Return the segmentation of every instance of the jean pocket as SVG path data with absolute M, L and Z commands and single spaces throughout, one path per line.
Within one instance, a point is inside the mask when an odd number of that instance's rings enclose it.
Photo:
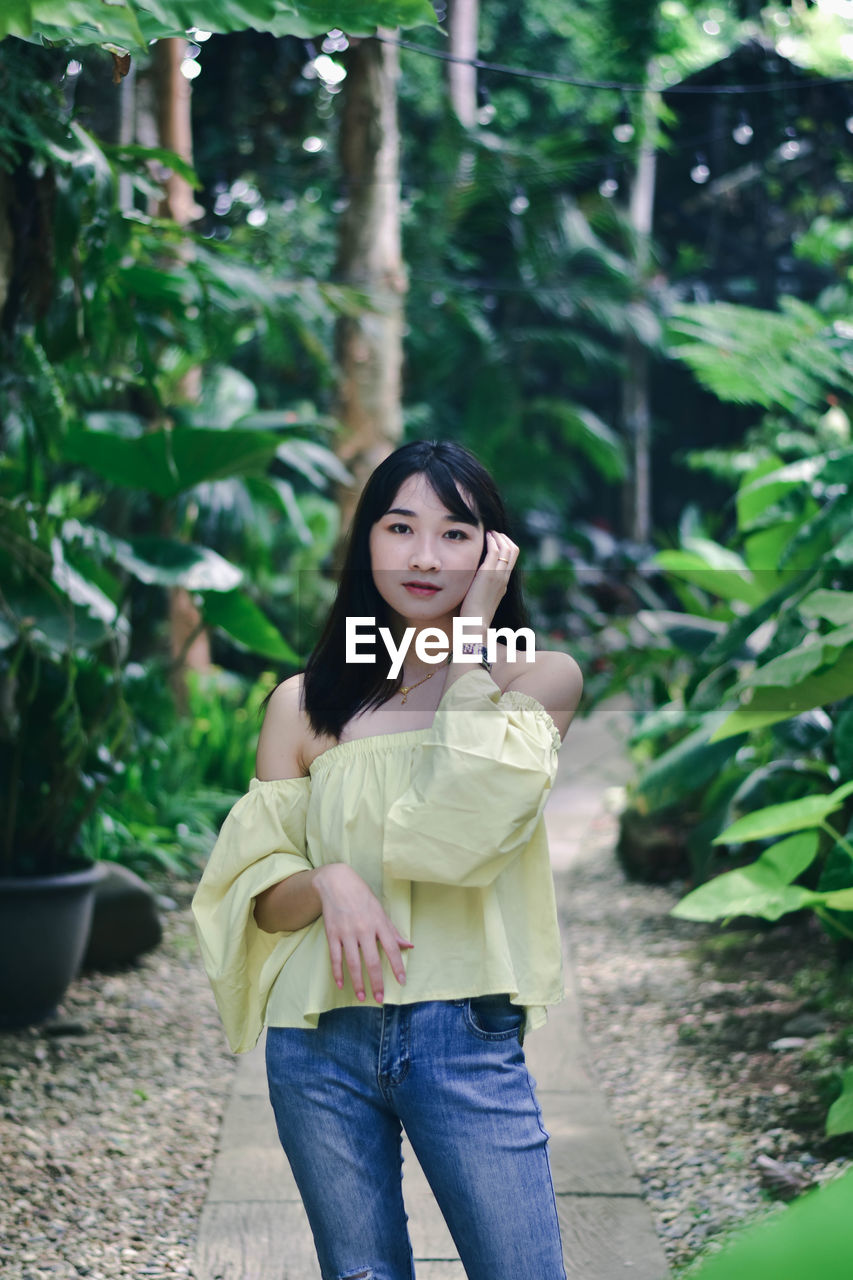
M 480 1038 L 495 1039 L 503 1039 L 515 1036 L 520 1037 L 525 1017 L 525 1010 L 520 1006 L 514 1005 L 506 994 L 471 997 L 467 1002 L 466 1014 L 469 1026 Z

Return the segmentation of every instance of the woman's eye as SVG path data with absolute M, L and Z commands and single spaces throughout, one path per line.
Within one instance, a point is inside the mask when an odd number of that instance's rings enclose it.
M 458 529 L 447 530 L 446 536 L 454 540 L 466 540 L 469 536 L 464 530 Z M 399 531 L 408 531 L 410 527 L 406 524 L 402 522 L 396 522 L 388 527 L 388 531 L 395 534 Z

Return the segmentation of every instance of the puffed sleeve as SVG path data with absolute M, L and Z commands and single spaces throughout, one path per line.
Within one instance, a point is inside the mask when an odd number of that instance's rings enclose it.
M 539 822 L 556 774 L 561 737 L 555 723 L 540 701 L 518 690 L 509 690 L 502 694 L 489 675 L 479 666 L 453 682 L 439 705 L 429 737 L 422 743 L 409 787 L 390 807 L 384 825 L 383 868 L 390 877 L 470 887 L 486 887 L 528 844 Z
M 192 907 L 203 959 L 231 1049 L 237 1054 L 253 1048 L 261 1032 L 272 983 L 305 936 L 306 930 L 271 934 L 260 929 L 254 920 L 254 900 L 263 890 L 293 874 L 313 868 L 306 847 L 306 821 L 311 784 L 310 777 L 269 781 L 251 780 L 249 792 L 238 800 L 227 816 L 193 898 Z

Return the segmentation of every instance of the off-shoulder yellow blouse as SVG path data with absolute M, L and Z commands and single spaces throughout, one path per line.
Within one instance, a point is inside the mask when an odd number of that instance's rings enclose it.
M 527 1030 L 544 1024 L 547 1006 L 563 999 L 561 950 L 543 810 L 556 773 L 561 736 L 547 710 L 533 696 L 511 689 L 502 694 L 485 669 L 477 666 L 454 682 L 442 696 L 431 727 L 351 740 L 332 747 L 314 759 L 307 777 L 268 781 L 255 780 L 228 814 L 192 902 L 203 958 L 231 1048 L 238 1053 L 253 1048 L 264 1025 L 315 1028 L 321 1012 L 359 1003 L 346 970 L 343 990 L 334 983 L 322 917 L 295 932 L 270 934 L 257 927 L 253 914 L 256 895 L 292 874 L 330 862 L 348 862 L 372 888 L 395 925 L 415 946 L 403 952 L 407 983 L 398 984 L 382 951 L 385 1003 L 400 1004 L 505 992 L 526 1010 Z M 375 1004 L 368 984 L 364 1006 Z

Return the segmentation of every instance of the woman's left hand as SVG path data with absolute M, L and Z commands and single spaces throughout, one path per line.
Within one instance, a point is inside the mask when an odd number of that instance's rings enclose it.
M 506 592 L 510 577 L 519 554 L 519 548 L 506 534 L 488 531 L 486 535 L 487 554 L 478 569 L 459 608 L 459 617 L 481 618 L 484 631 L 489 627 L 500 602 Z

